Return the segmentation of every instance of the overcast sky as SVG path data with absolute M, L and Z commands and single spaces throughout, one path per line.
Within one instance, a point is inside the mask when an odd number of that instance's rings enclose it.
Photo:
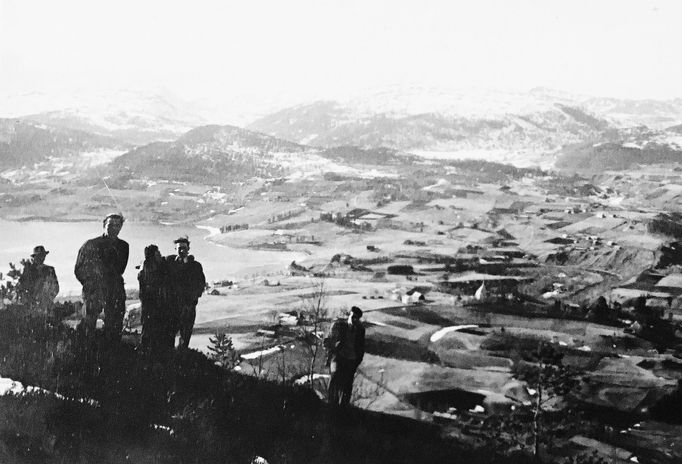
M 268 98 L 283 94 L 299 98 L 344 96 L 393 84 L 413 84 L 460 89 L 475 87 L 480 89 L 523 90 L 542 86 L 591 95 L 642 98 L 682 97 L 682 59 L 678 51 L 682 41 L 682 2 L 641 0 L 586 1 L 516 0 L 481 1 L 373 0 L 261 0 L 217 1 L 127 0 L 0 0 L 0 88 L 4 93 L 15 92 L 110 88 L 165 90 L 190 99 L 212 96 L 223 99 L 246 94 Z

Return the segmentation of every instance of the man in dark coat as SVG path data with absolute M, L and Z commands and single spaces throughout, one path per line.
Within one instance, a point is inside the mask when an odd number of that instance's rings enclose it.
M 31 260 L 26 264 L 19 279 L 17 291 L 18 295 L 19 303 L 25 305 L 30 311 L 38 311 L 45 314 L 49 313 L 52 308 L 54 300 L 59 291 L 59 285 L 54 268 L 44 264 L 46 257 L 49 252 L 41 245 L 35 247 L 31 256 Z
M 166 261 L 169 266 L 170 278 L 175 306 L 174 314 L 177 318 L 177 326 L 175 333 L 179 330 L 180 334 L 179 346 L 188 349 L 196 316 L 196 308 L 199 298 L 205 290 L 206 282 L 202 266 L 193 256 L 189 254 L 190 242 L 187 236 L 183 236 L 173 241 L 176 248 L 176 255 L 167 256 Z
M 75 274 L 83 287 L 83 298 L 86 309 L 86 316 L 84 320 L 86 331 L 93 333 L 98 315 L 104 310 L 104 330 L 107 340 L 117 343 L 121 339 L 126 298 L 124 286 L 123 275 L 127 265 L 129 253 L 129 247 L 128 243 L 118 238 L 124 219 L 120 213 L 114 213 L 106 216 L 103 222 L 103 234 L 84 243 L 79 251 L 75 267 Z
M 360 320 L 362 316 L 362 309 L 353 305 L 347 319 L 341 319 L 335 322 L 331 330 L 331 334 L 328 340 L 328 363 L 331 375 L 328 391 L 330 404 L 335 405 L 347 406 L 350 402 L 354 377 L 356 371 L 364 356 L 365 330 Z

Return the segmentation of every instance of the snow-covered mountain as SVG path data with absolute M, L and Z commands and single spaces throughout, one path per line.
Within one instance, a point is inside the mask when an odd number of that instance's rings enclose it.
M 618 141 L 623 137 L 621 132 L 641 126 L 659 129 L 682 122 L 682 100 L 658 101 L 597 98 L 540 88 L 524 92 L 459 91 L 414 86 L 392 88 L 341 100 L 316 102 L 290 107 L 254 121 L 249 127 L 287 140 L 326 147 L 345 145 L 357 145 L 367 148 L 386 147 L 430 157 L 449 158 L 482 158 L 524 166 L 533 165 L 550 166 L 561 149 L 574 144 Z
M 581 103 L 593 113 L 601 115 L 615 125 L 623 127 L 646 126 L 653 129 L 664 129 L 682 123 L 682 98 L 664 101 L 654 100 L 628 100 L 609 98 L 588 98 Z
M 277 137 L 302 143 L 327 147 L 343 145 L 356 145 L 367 148 L 385 147 L 433 157 L 469 158 L 482 157 L 499 161 L 503 159 L 516 164 L 537 164 L 543 157 L 548 158 L 562 146 L 587 140 L 600 140 L 605 134 L 614 129 L 607 121 L 572 103 L 566 98 L 551 98 L 544 95 L 501 93 L 448 92 L 430 89 L 411 88 L 404 92 L 388 91 L 343 101 L 321 101 L 285 109 L 254 122 L 248 127 Z
M 142 144 L 160 140 L 172 140 L 192 128 L 206 123 L 205 119 L 197 114 L 195 106 L 171 96 L 124 90 L 101 92 L 88 92 L 65 94 L 47 94 L 38 92 L 0 97 L 0 107 L 6 117 L 15 117 L 59 127 L 112 137 L 131 144 Z
M 452 90 L 415 86 L 397 86 L 336 100 L 314 101 L 287 107 L 256 119 L 246 128 L 298 144 L 325 148 L 351 146 L 369 150 L 388 149 L 424 157 L 453 159 L 472 158 L 509 163 L 518 166 L 550 167 L 566 148 L 579 144 L 590 146 L 601 143 L 640 144 L 649 141 L 661 145 L 682 143 L 679 136 L 682 125 L 682 99 L 664 101 L 597 98 L 540 88 L 525 92 L 499 92 L 476 90 Z M 211 123 L 242 121 L 249 115 L 261 114 L 275 104 L 293 101 L 289 95 L 267 101 L 259 95 L 221 96 L 202 101 L 187 102 L 168 94 L 118 90 L 56 94 L 33 93 L 0 97 L 0 116 L 18 118 L 37 127 L 71 130 L 107 138 L 119 145 L 141 146 L 153 142 L 176 142 L 190 130 Z

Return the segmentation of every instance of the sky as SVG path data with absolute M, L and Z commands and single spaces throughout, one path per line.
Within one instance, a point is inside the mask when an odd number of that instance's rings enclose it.
M 471 88 L 522 91 L 541 86 L 586 95 L 641 99 L 682 97 L 682 60 L 677 49 L 682 42 L 682 2 L 642 0 L 567 0 L 478 0 L 474 1 L 350 0 L 216 0 L 173 1 L 169 0 L 100 1 L 86 0 L 0 0 L 0 91 L 6 93 L 53 92 L 126 88 L 149 91 L 166 91 L 188 100 L 268 98 L 308 99 L 349 97 L 371 89 L 400 85 L 415 85 L 457 89 Z

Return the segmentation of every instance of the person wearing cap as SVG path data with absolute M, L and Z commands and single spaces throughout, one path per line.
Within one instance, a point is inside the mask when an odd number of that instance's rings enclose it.
M 327 343 L 328 355 L 327 364 L 330 369 L 331 377 L 328 390 L 329 402 L 333 405 L 349 406 L 354 377 L 356 371 L 363 359 L 365 350 L 365 329 L 360 320 L 363 313 L 359 307 L 353 306 L 349 312 L 347 318 L 337 320 L 333 325 Z
M 169 266 L 170 280 L 173 293 L 174 305 L 173 314 L 177 322 L 174 334 L 180 332 L 179 346 L 188 349 L 196 316 L 196 307 L 199 299 L 206 287 L 206 282 L 202 266 L 193 256 L 189 254 L 190 242 L 187 236 L 182 236 L 174 240 L 176 254 L 165 258 Z
M 41 245 L 34 247 L 30 260 L 25 265 L 19 278 L 17 289 L 18 301 L 32 311 L 38 311 L 47 314 L 52 308 L 54 300 L 59 291 L 59 286 L 54 267 L 44 264 L 46 257 L 49 252 Z
M 106 216 L 103 221 L 103 234 L 84 243 L 79 251 L 74 270 L 76 276 L 83 287 L 83 298 L 86 310 L 84 321 L 86 331 L 93 332 L 95 328 L 97 317 L 104 311 L 104 330 L 106 338 L 110 341 L 117 342 L 121 339 L 125 309 L 125 293 L 123 275 L 128 262 L 129 250 L 129 244 L 118 237 L 124 222 L 123 216 L 119 213 L 114 213 Z

